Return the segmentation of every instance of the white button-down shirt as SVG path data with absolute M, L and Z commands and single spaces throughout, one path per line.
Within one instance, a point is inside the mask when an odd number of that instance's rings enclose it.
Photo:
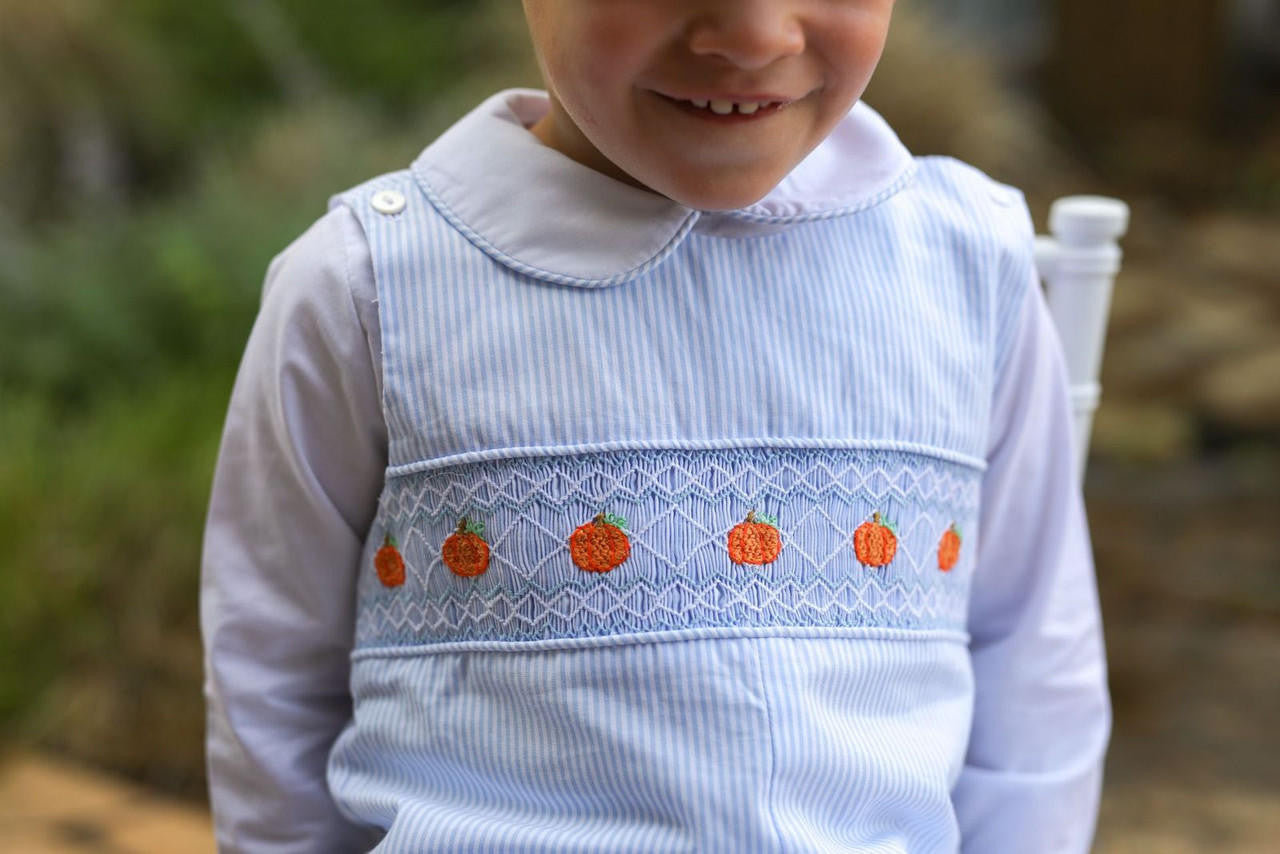
M 380 839 L 395 816 L 332 784 L 360 771 L 353 755 L 368 748 L 353 720 L 353 693 L 370 690 L 352 670 L 352 651 L 408 642 L 358 638 L 362 604 L 389 591 L 357 594 L 389 515 L 378 508 L 391 480 L 443 461 L 478 465 L 529 436 L 500 434 L 496 397 L 471 402 L 494 423 L 417 426 L 427 415 L 394 403 L 412 383 L 404 334 L 382 340 L 386 319 L 425 328 L 435 315 L 413 316 L 411 276 L 393 287 L 391 269 L 430 243 L 395 256 L 397 217 L 420 214 L 456 237 L 470 267 L 496 261 L 496 287 L 552 285 L 546 300 L 597 291 L 625 299 L 632 284 L 672 276 L 669 300 L 683 300 L 674 268 L 698 258 L 697 245 L 742 247 L 832 221 L 856 227 L 892 204 L 868 245 L 891 246 L 905 235 L 929 235 L 912 250 L 884 250 L 896 258 L 951 257 L 1009 243 L 1015 259 L 992 274 L 1003 278 L 1002 302 L 974 322 L 990 336 L 967 350 L 993 365 L 982 416 L 961 422 L 933 419 L 925 403 L 878 389 L 874 405 L 856 387 L 857 422 L 835 396 L 823 408 L 803 399 L 752 402 L 759 419 L 737 414 L 748 402 L 710 401 L 697 414 L 665 387 L 668 420 L 645 422 L 647 386 L 633 389 L 629 420 L 600 428 L 665 454 L 642 430 L 666 431 L 673 451 L 716 437 L 719 448 L 855 434 L 849 448 L 931 456 L 974 473 L 981 497 L 962 562 L 949 576 L 969 586 L 954 625 L 892 622 L 853 628 L 872 650 L 916 629 L 963 639 L 956 678 L 973 682 L 954 696 L 963 762 L 949 772 L 951 808 L 940 818 L 892 817 L 858 827 L 900 828 L 871 850 L 943 851 L 958 839 L 967 852 L 1081 852 L 1091 841 L 1110 726 L 1102 636 L 1087 525 L 1073 457 L 1070 408 L 1063 355 L 1031 266 L 1030 224 L 1020 195 L 951 160 L 912 157 L 874 111 L 860 103 L 821 146 L 761 202 L 736 212 L 697 212 L 594 172 L 543 146 L 526 130 L 547 107 L 541 91 L 512 89 L 488 100 L 427 149 L 401 183 L 371 184 L 366 211 L 356 190 L 335 199 L 330 211 L 273 259 L 230 404 L 208 514 L 202 576 L 210 789 L 220 848 L 227 851 L 354 851 Z M 401 818 L 393 850 L 477 850 L 482 847 L 456 825 L 428 825 L 423 811 L 417 837 Z M 819 317 L 771 332 L 775 347 L 830 345 Z M 549 387 L 540 403 L 523 383 L 511 384 L 527 422 L 564 404 Z M 949 346 L 924 325 L 921 339 L 938 355 L 906 378 L 944 369 Z M 775 771 L 776 799 L 761 827 L 783 836 L 788 826 L 777 805 L 787 785 Z M 408 815 L 394 775 L 368 787 Z M 900 368 L 920 349 L 897 352 L 889 339 L 868 351 Z M 932 175 L 959 171 L 972 195 L 934 186 Z M 796 388 L 818 388 L 823 369 L 811 359 Z M 708 318 L 715 305 L 701 290 L 687 290 L 694 305 Z M 591 850 L 647 850 L 620 830 L 612 847 Z M 538 453 L 583 437 L 542 435 Z M 701 368 L 689 368 L 688 393 L 704 395 Z M 905 670 L 882 670 L 877 677 L 910 686 Z M 558 350 L 525 352 L 555 369 Z M 873 813 L 883 792 L 855 793 Z M 626 327 L 597 344 L 627 346 Z M 784 529 L 783 543 L 805 547 L 804 534 Z M 729 627 L 692 625 L 683 632 L 723 633 Z M 533 843 L 515 835 L 484 850 Z M 786 706 L 778 706 L 773 727 L 787 726 Z M 347 751 L 335 762 L 335 744 L 345 731 Z M 899 761 L 890 753 L 871 753 L 880 764 Z M 867 729 L 867 739 L 887 738 L 890 730 Z M 522 752 L 529 746 L 505 741 L 501 749 Z M 789 349 L 762 361 L 783 364 Z M 497 643 L 534 643 L 498 634 Z M 531 316 L 511 310 L 510 325 Z M 536 643 L 564 640 L 546 631 Z

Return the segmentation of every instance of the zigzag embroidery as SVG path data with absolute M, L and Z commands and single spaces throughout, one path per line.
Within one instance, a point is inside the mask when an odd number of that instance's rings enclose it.
M 532 587 L 520 596 L 501 591 L 489 598 L 475 590 L 450 596 L 443 602 L 395 600 L 373 606 L 368 615 L 384 635 L 389 628 L 395 636 L 445 635 L 455 640 L 492 638 L 494 633 L 509 639 L 533 639 L 580 630 L 584 611 L 595 619 L 584 621 L 610 633 L 725 624 L 751 626 L 786 624 L 837 626 L 877 625 L 901 628 L 918 627 L 922 621 L 953 620 L 957 615 L 941 589 L 897 583 L 882 587 L 874 582 L 861 588 L 849 579 L 833 586 L 820 579 L 806 586 L 789 579 L 773 587 L 757 577 L 735 587 L 723 580 L 703 588 L 676 583 L 663 587 L 641 580 L 617 597 L 603 595 L 603 589 L 563 587 L 549 594 Z M 716 622 L 716 616 L 731 616 L 735 619 Z
M 817 500 L 832 495 L 848 498 L 862 496 L 879 501 L 891 498 L 925 504 L 948 504 L 963 501 L 972 484 L 972 472 L 965 467 L 905 454 L 827 449 L 722 449 L 706 451 L 627 451 L 598 455 L 528 458 L 472 463 L 405 477 L 418 482 L 421 490 L 400 490 L 396 515 L 437 515 L 446 508 L 464 506 L 483 508 L 539 502 L 553 506 L 577 499 L 589 503 L 608 501 L 633 501 L 655 496 L 673 502 L 694 498 L 716 501 L 728 499 L 755 500 L 763 496 Z M 913 456 L 912 466 L 897 465 L 895 472 L 882 465 L 868 465 L 869 458 Z M 620 475 L 602 471 L 598 457 L 625 470 Z M 770 472 L 750 465 L 754 460 L 778 467 Z
M 403 476 L 387 486 L 377 524 L 399 536 L 409 571 L 404 587 L 383 590 L 362 575 L 359 645 L 479 639 L 528 639 L 718 625 L 796 625 L 955 628 L 964 623 L 967 594 L 965 572 L 937 572 L 937 537 L 955 520 L 968 525 L 976 516 L 980 475 L 965 467 L 907 453 L 837 449 L 723 449 L 646 451 L 487 461 Z M 625 511 L 632 553 L 625 563 L 608 573 L 583 573 L 568 560 L 567 533 L 602 507 Z M 730 564 L 724 545 L 743 508 L 778 510 L 783 546 L 779 560 L 765 568 Z M 491 556 L 487 571 L 473 579 L 453 576 L 441 561 L 440 542 L 462 515 L 484 519 Z M 900 546 L 889 567 L 860 567 L 851 548 L 852 532 L 875 508 L 894 506 Z

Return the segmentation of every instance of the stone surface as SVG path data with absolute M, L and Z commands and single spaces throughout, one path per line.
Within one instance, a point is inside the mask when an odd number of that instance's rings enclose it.
M 1223 362 L 1198 378 L 1195 389 L 1198 401 L 1221 419 L 1249 430 L 1274 430 L 1280 433 L 1280 343 Z

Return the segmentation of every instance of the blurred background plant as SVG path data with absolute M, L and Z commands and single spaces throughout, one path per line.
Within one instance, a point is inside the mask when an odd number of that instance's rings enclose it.
M 0 0 L 0 539 L 0 742 L 52 749 L 193 799 L 203 797 L 203 707 L 196 593 L 205 504 L 228 395 L 269 260 L 323 212 L 329 194 L 403 165 L 448 124 L 497 87 L 540 84 L 513 0 L 367 0 L 358 7 L 333 0 L 229 0 L 193 5 L 154 0 Z M 1122 196 L 1135 208 L 1115 300 L 1087 490 L 1107 628 L 1117 718 L 1099 843 L 1136 839 L 1165 851 L 1245 846 L 1253 833 L 1279 834 L 1275 672 L 1280 661 L 1280 563 L 1267 535 L 1280 509 L 1280 116 L 1280 4 L 1266 0 L 1183 0 L 1176 12 L 1156 0 L 989 0 L 965 4 L 926 0 L 900 5 L 889 47 L 867 97 L 916 152 L 953 154 L 1026 191 L 1041 231 L 1052 198 L 1085 191 Z M 1170 76 L 1182 63 L 1209 83 L 1188 89 Z
M 58 748 L 192 796 L 203 791 L 200 651 L 195 598 L 204 510 L 227 398 L 256 307 L 267 262 L 323 212 L 328 194 L 400 164 L 490 88 L 534 81 L 507 3 L 380 1 L 354 20 L 341 2 L 105 3 L 86 0 L 0 0 L 0 335 L 0 602 L 0 723 L 5 737 Z

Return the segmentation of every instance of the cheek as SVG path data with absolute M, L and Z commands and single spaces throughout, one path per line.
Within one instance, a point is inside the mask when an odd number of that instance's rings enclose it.
M 580 122 L 595 126 L 612 124 L 610 115 L 623 108 L 633 95 L 638 76 L 643 68 L 643 54 L 625 20 L 614 20 L 606 16 L 600 16 L 577 26 L 571 32 L 563 34 L 565 50 L 559 51 L 554 68 L 548 69 L 554 77 L 561 99 Z
M 861 96 L 869 83 L 883 52 L 888 22 L 863 16 L 841 29 L 828 31 L 832 37 L 823 43 L 821 51 L 826 69 L 824 84 L 836 102 L 848 101 L 849 106 Z
M 625 57 L 633 48 L 635 25 L 628 16 L 620 14 L 594 15 L 585 20 L 579 22 L 575 36 L 580 46 L 588 46 L 592 56 L 598 60 L 613 56 Z
M 825 30 L 828 36 L 824 41 L 823 50 L 829 61 L 848 76 L 868 75 L 874 67 L 883 51 L 889 28 L 892 4 L 876 4 L 872 3 L 849 11 L 829 23 Z
M 572 70 L 583 88 L 608 92 L 634 85 L 634 79 L 642 68 L 643 50 L 624 20 L 612 20 L 606 17 L 583 27 L 577 34 L 578 45 L 570 48 L 573 55 L 574 66 Z

